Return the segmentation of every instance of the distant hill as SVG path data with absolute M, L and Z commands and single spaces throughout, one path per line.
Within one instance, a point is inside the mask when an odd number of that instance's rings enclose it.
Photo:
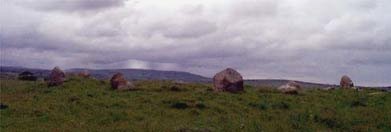
M 78 73 L 81 71 L 87 70 L 94 78 L 101 79 L 110 79 L 112 75 L 118 72 L 119 72 L 123 73 L 128 80 L 172 80 L 190 82 L 210 82 L 210 78 L 208 78 L 198 75 L 186 72 L 172 71 L 147 70 L 141 69 L 85 69 L 77 68 L 75 69 L 71 69 L 65 70 L 65 72 L 70 73 Z M 1 66 L 0 68 L 1 76 L 4 78 L 14 78 L 20 73 L 25 71 L 29 71 L 35 74 L 36 76 L 44 78 L 48 76 L 50 72 L 50 70 L 44 69 L 38 69 L 19 67 L 5 66 Z
M 269 87 L 278 87 L 285 84 L 289 82 L 291 80 L 275 79 L 256 79 L 252 80 L 245 80 L 245 84 L 254 86 Z M 338 85 L 326 84 L 315 83 L 299 81 L 294 81 L 300 84 L 304 88 L 324 88 L 331 87 L 335 87 Z
M 112 75 L 118 72 L 123 73 L 128 80 L 171 80 L 188 82 L 211 83 L 213 79 L 187 72 L 173 71 L 145 70 L 147 69 L 91 69 L 75 68 L 71 69 L 65 70 L 65 72 L 70 73 L 78 73 L 82 71 L 87 70 L 94 78 L 101 79 L 110 79 Z M 36 76 L 44 78 L 48 76 L 51 70 L 45 69 L 39 69 L 19 67 L 7 66 L 0 66 L 0 78 L 16 78 L 18 74 L 25 71 L 29 71 L 35 74 Z M 251 80 L 245 80 L 245 84 L 257 87 L 270 87 L 275 88 L 287 83 L 290 80 L 276 79 L 253 79 Z M 304 89 L 313 88 L 321 88 L 336 87 L 339 85 L 330 84 L 310 83 L 312 82 L 295 81 L 301 84 Z M 381 89 L 385 91 L 391 91 L 391 87 L 377 87 L 377 89 Z M 370 88 L 368 87 L 361 87 L 364 88 Z
M 78 73 L 85 70 L 89 71 L 90 74 L 94 77 L 98 79 L 110 79 L 112 75 L 118 72 L 123 73 L 128 80 L 173 80 L 189 82 L 206 82 L 210 81 L 210 79 L 202 76 L 186 72 L 172 71 L 163 71 L 155 70 L 135 69 L 101 69 L 97 70 L 87 69 L 81 69 L 77 68 L 79 69 L 74 69 L 66 70 L 67 72 Z
M 50 72 L 50 70 L 42 69 L 27 68 L 23 67 L 5 66 L 0 66 L 0 78 L 2 79 L 6 78 L 7 79 L 12 79 L 17 78 L 18 74 L 23 73 L 21 72 L 27 71 L 32 72 L 35 76 L 44 78 L 48 76 Z
M 287 83 L 292 80 L 274 79 L 256 79 L 252 80 L 245 80 L 245 84 L 258 87 L 270 87 L 274 88 L 278 87 Z M 294 81 L 300 84 L 304 89 L 311 89 L 315 88 L 318 89 L 322 89 L 334 87 L 334 88 L 339 86 L 340 85 L 330 84 L 325 84 L 308 82 L 298 81 Z M 380 90 L 387 91 L 391 92 L 391 87 L 370 87 L 356 86 L 356 87 L 364 89 L 376 89 Z

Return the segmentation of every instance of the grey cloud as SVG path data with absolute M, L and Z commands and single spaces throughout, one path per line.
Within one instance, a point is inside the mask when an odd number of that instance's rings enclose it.
M 198 15 L 203 13 L 204 7 L 205 6 L 198 4 L 200 5 L 186 5 L 181 9 L 181 13 L 182 12 L 187 15 Z
M 217 30 L 217 26 L 215 23 L 207 21 L 208 20 L 203 20 L 191 18 L 183 18 L 188 20 L 179 20 L 182 18 L 174 18 L 172 19 L 165 19 L 159 20 L 155 22 L 147 27 L 148 31 L 144 31 L 144 35 L 150 37 L 150 36 L 162 34 L 165 37 L 177 39 L 185 38 L 197 38 L 214 32 Z
M 245 0 L 247 1 L 237 1 L 233 3 L 232 4 L 230 8 L 232 8 L 230 13 L 235 17 L 237 17 L 240 19 L 245 18 L 249 18 L 256 19 L 265 18 L 269 16 L 275 16 L 278 12 L 279 1 L 269 1 L 265 0 L 255 1 Z
M 203 35 L 206 35 L 215 31 L 217 28 L 215 24 L 210 22 L 202 21 L 193 21 L 180 25 L 172 25 L 165 28 L 161 32 L 166 36 L 172 38 L 195 38 L 199 37 Z
M 70 5 L 63 5 L 57 0 L 53 2 L 34 3 L 38 10 L 31 10 L 29 6 L 21 3 L 7 5 L 1 11 L 13 9 L 13 13 L 1 13 L 2 30 L 0 34 L 1 44 L 2 65 L 18 65 L 36 67 L 51 67 L 57 65 L 67 68 L 77 67 L 100 68 L 145 68 L 169 70 L 181 70 L 201 74 L 209 77 L 224 68 L 231 67 L 237 69 L 247 78 L 279 78 L 328 83 L 337 83 L 340 76 L 348 73 L 358 84 L 367 85 L 389 85 L 391 70 L 390 51 L 391 17 L 383 14 L 391 9 L 387 0 L 311 1 L 296 2 L 283 0 L 275 1 L 231 1 L 210 4 L 204 3 L 169 5 L 140 2 L 131 6 L 125 6 L 123 1 L 106 1 L 93 5 L 87 5 L 87 0 L 75 1 Z M 84 11 L 108 8 L 122 6 L 123 7 L 86 16 L 69 13 L 59 13 L 55 11 Z M 29 18 L 21 23 L 20 18 Z M 52 5 L 52 9 L 43 7 Z
M 98 10 L 108 8 L 123 6 L 125 1 L 126 0 L 15 0 L 14 3 L 25 6 L 31 8 L 44 11 L 63 11 L 70 12 L 81 11 Z

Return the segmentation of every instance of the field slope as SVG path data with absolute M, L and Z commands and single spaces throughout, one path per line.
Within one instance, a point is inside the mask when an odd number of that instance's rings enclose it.
M 12 80 L 1 80 L 0 98 L 3 105 L 0 111 L 0 131 L 94 131 L 391 131 L 391 93 L 367 90 L 360 92 L 345 90 L 324 91 L 318 90 L 305 90 L 298 95 L 284 95 L 271 89 L 246 86 L 245 92 L 237 94 L 212 92 L 211 84 L 186 84 L 167 81 L 136 81 L 137 90 L 131 91 L 114 91 L 110 89 L 108 82 L 90 79 L 71 78 L 62 86 L 48 88 L 43 82 L 32 82 Z

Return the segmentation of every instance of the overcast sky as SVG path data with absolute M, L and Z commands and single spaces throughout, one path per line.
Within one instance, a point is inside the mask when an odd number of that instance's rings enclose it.
M 391 0 L 200 0 L 194 1 L 182 0 L 49 0 L 0 0 L 0 14 L 1 30 L 0 34 L 1 44 L 1 65 L 30 67 L 35 68 L 51 68 L 58 65 L 64 69 L 77 67 L 82 68 L 133 68 L 186 71 L 210 77 L 228 66 L 238 70 L 245 78 L 250 79 L 258 78 L 263 79 L 288 79 L 317 82 L 337 84 L 342 75 L 347 74 L 359 85 L 391 85 Z

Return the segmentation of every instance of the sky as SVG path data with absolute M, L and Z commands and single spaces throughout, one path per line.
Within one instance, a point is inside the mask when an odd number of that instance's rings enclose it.
M 200 0 L 194 1 L 178 0 L 1 0 L 0 15 L 1 65 L 51 69 L 55 66 L 59 66 L 64 69 L 71 68 L 92 68 L 96 69 L 111 68 L 134 68 L 179 71 L 185 71 L 209 77 L 228 67 L 236 69 L 247 79 L 287 79 L 334 84 L 338 84 L 341 76 L 346 75 L 350 76 L 357 85 L 376 86 L 391 85 L 391 0 Z

